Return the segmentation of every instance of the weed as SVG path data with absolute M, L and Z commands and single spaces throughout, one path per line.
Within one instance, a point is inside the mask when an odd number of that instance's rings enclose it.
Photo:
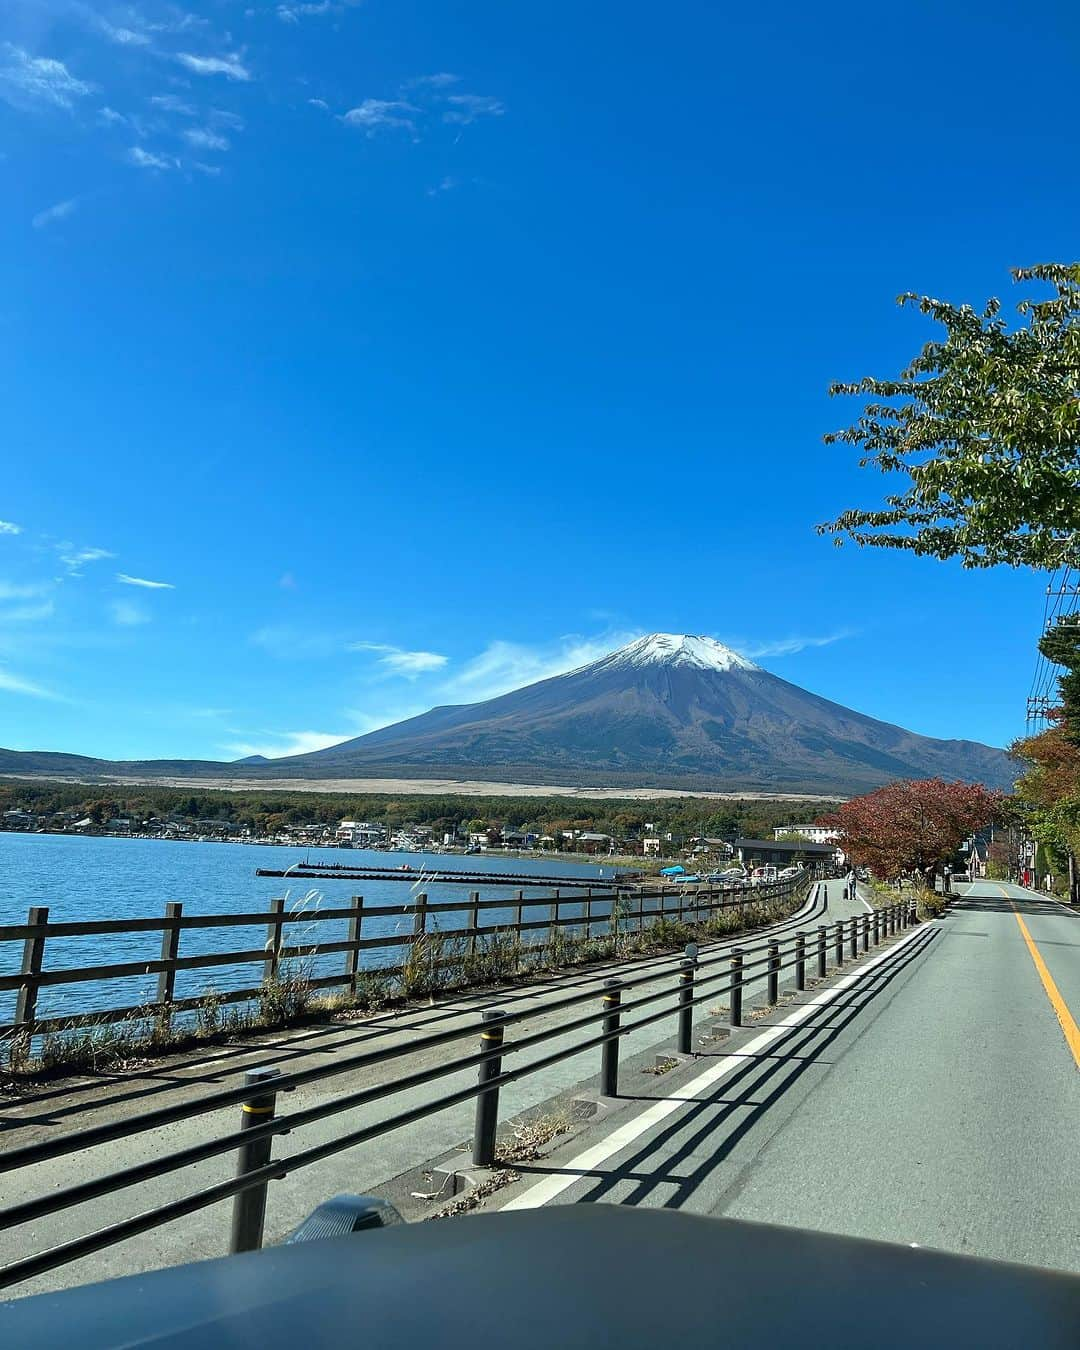
M 290 963 L 283 965 L 276 976 L 263 982 L 259 991 L 259 1020 L 263 1026 L 278 1027 L 299 1019 L 309 1011 L 311 1002 L 311 986 L 309 980 Z
M 221 1030 L 221 1013 L 224 999 L 211 985 L 202 995 L 195 1013 L 197 1035 L 204 1038 L 211 1038 Z

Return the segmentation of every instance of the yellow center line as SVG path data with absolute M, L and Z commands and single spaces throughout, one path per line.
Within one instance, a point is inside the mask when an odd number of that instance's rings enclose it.
M 1058 989 L 1012 897 L 1001 887 L 1003 896 L 1009 901 L 1033 962 L 1042 982 L 1045 991 L 1060 1024 L 1067 1044 L 1072 1053 L 1076 1066 L 1080 1069 L 1080 1029 Z

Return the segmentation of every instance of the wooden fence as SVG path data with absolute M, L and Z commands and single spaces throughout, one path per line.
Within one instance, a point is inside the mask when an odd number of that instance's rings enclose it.
M 181 902 L 168 902 L 163 917 L 50 923 L 48 907 L 30 907 L 25 924 L 0 925 L 0 944 L 23 942 L 21 962 L 16 973 L 0 975 L 0 992 L 17 991 L 14 1021 L 0 1023 L 0 1034 L 37 1035 L 83 1026 L 196 1010 L 206 995 L 174 998 L 177 973 L 250 963 L 262 965 L 262 984 L 214 994 L 221 1003 L 256 1001 L 267 982 L 275 980 L 286 961 L 342 954 L 342 969 L 306 981 L 314 989 L 344 987 L 355 993 L 363 976 L 371 970 L 388 977 L 401 976 L 402 964 L 364 967 L 361 954 L 375 950 L 410 947 L 430 933 L 465 943 L 465 950 L 473 953 L 492 936 L 513 934 L 518 943 L 571 926 L 591 936 L 599 923 L 608 931 L 637 932 L 664 919 L 693 924 L 704 923 L 715 913 L 784 898 L 805 889 L 809 873 L 788 882 L 750 889 L 672 886 L 580 892 L 567 896 L 556 890 L 546 895 L 482 900 L 476 891 L 467 901 L 432 903 L 421 893 L 412 904 L 367 906 L 359 895 L 347 906 L 286 914 L 284 899 L 271 900 L 269 910 L 236 914 L 184 915 Z M 38 994 L 41 988 L 157 976 L 156 997 L 152 1002 L 57 1017 L 37 1017 Z M 44 966 L 49 939 L 140 933 L 161 932 L 160 958 L 54 969 Z M 182 934 L 197 930 L 266 925 L 265 943 L 256 949 L 181 955 Z M 347 920 L 347 937 L 338 941 L 285 944 L 285 928 L 320 924 Z M 411 918 L 411 931 L 364 937 L 365 920 Z M 465 927 L 439 928 L 428 921 L 438 915 L 464 915 Z M 512 921 L 484 925 L 484 913 L 493 910 L 511 911 Z

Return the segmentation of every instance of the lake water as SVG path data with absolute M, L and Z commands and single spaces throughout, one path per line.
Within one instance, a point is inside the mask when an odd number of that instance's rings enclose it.
M 483 899 L 507 899 L 508 909 L 483 911 L 483 924 L 509 921 L 512 889 L 449 881 L 433 882 L 318 880 L 256 877 L 256 868 L 282 869 L 305 858 L 305 850 L 272 846 L 0 833 L 0 924 L 24 924 L 29 906 L 48 906 L 50 921 L 159 917 L 167 901 L 182 901 L 184 915 L 265 912 L 272 898 L 286 896 L 286 912 L 295 916 L 285 929 L 284 944 L 339 941 L 347 938 L 347 920 L 313 923 L 306 917 L 312 909 L 342 907 L 360 893 L 368 906 L 410 904 L 417 889 L 427 892 L 430 903 L 464 900 L 477 888 Z M 318 848 L 311 859 L 344 867 L 392 867 L 406 861 L 412 869 L 508 872 L 552 876 L 611 878 L 615 869 L 556 860 L 409 854 Z M 37 1013 L 43 1019 L 105 1008 L 142 1005 L 156 997 L 156 974 L 125 979 L 47 987 L 40 990 Z M 161 932 L 48 939 L 44 967 L 48 970 L 160 958 Z M 183 931 L 179 955 L 259 949 L 266 940 L 265 925 Z M 222 992 L 259 984 L 261 965 L 249 963 L 177 973 L 175 997 L 198 995 L 210 985 Z M 364 938 L 412 931 L 412 916 L 364 919 Z M 0 974 L 14 973 L 21 966 L 22 942 L 0 942 Z M 402 948 L 365 950 L 361 955 L 364 966 L 394 965 L 401 960 Z M 312 973 L 325 976 L 343 968 L 345 957 L 340 953 L 314 959 Z M 430 916 L 429 927 L 450 930 L 467 926 L 468 913 Z M 0 1024 L 12 1021 L 15 992 L 0 992 Z M 525 889 L 525 898 L 551 892 L 547 885 Z M 563 912 L 568 915 L 582 912 L 569 902 Z

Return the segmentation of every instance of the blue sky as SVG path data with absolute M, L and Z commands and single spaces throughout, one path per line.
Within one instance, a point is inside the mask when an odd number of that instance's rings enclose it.
M 847 506 L 877 502 L 882 484 L 820 436 L 855 414 L 826 396 L 829 380 L 895 372 L 930 331 L 892 301 L 907 288 L 975 301 L 1012 292 L 1008 266 L 1078 256 L 1074 105 L 1080 22 L 1069 4 L 950 6 L 640 4 L 434 0 L 335 2 L 7 0 L 0 14 L 0 399 L 4 452 L 0 544 L 0 745 L 105 755 L 222 757 L 316 747 L 439 703 L 472 701 L 576 664 L 648 630 L 711 633 L 789 679 L 855 708 L 928 734 L 1005 742 L 1021 731 L 1046 578 L 834 547 L 811 527 Z

